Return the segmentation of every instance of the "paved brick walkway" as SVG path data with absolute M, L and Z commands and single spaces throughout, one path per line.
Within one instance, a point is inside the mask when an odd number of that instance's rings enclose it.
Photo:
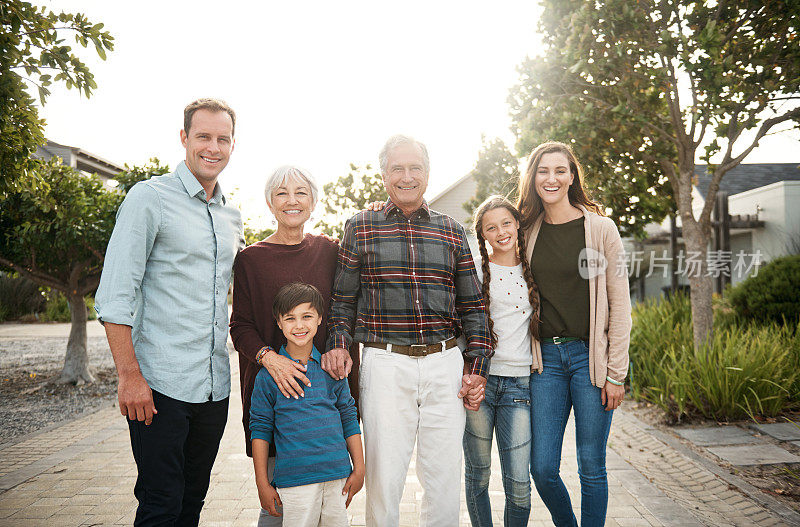
M 110 407 L 11 444 L 0 446 L 0 526 L 36 526 L 123 525 L 132 523 L 135 506 L 132 490 L 135 474 L 126 425 L 116 408 Z M 615 417 L 608 455 L 610 497 L 607 526 L 792 525 L 792 518 L 779 517 L 727 484 L 703 466 L 657 438 L 632 416 L 620 410 Z M 203 526 L 254 526 L 259 507 L 250 460 L 244 454 L 238 386 L 234 385 L 229 420 L 212 476 L 211 486 L 201 520 Z M 421 487 L 416 477 L 413 458 L 401 506 L 401 525 L 416 525 Z M 569 424 L 561 472 L 577 507 L 580 499 L 574 441 L 574 428 Z M 503 493 L 497 468 L 492 477 L 490 491 L 496 525 L 502 525 Z M 540 526 L 551 525 L 549 515 L 534 490 L 534 505 L 529 525 Z M 350 509 L 353 525 L 364 525 L 364 491 L 354 499 Z M 463 502 L 461 525 L 470 525 Z M 493 467 L 499 467 L 496 451 Z

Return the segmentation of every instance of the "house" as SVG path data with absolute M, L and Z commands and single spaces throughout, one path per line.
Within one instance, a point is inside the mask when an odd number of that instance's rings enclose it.
M 429 207 L 434 210 L 448 215 L 459 222 L 465 227 L 471 251 L 473 255 L 478 255 L 477 239 L 472 229 L 472 222 L 471 215 L 464 209 L 463 205 L 473 197 L 477 190 L 477 183 L 475 179 L 471 174 L 467 174 L 446 188 L 434 197 L 428 201 Z
M 764 263 L 783 255 L 800 253 L 800 163 L 771 163 L 767 164 L 741 164 L 729 171 L 721 181 L 718 195 L 726 193 L 730 229 L 726 248 L 718 247 L 713 239 L 711 250 L 724 250 L 724 253 L 710 254 L 710 259 L 722 256 L 730 260 L 729 267 L 730 277 L 726 277 L 723 272 L 713 272 L 717 280 L 715 290 L 721 292 L 726 282 L 734 285 L 743 280 Z M 666 219 L 660 224 L 652 224 L 647 227 L 648 238 L 641 242 L 626 239 L 628 252 L 632 254 L 631 285 L 632 295 L 639 299 L 660 295 L 671 286 L 670 274 L 663 272 L 665 259 L 670 258 L 670 220 Z M 692 191 L 695 216 L 703 208 L 711 178 L 704 165 L 698 165 L 696 171 L 697 183 Z M 675 222 L 677 255 L 685 254 L 680 234 L 680 217 Z M 681 271 L 679 261 L 678 286 L 688 286 L 688 279 Z M 655 265 L 657 272 L 651 272 Z
M 123 170 L 123 167 L 80 148 L 60 144 L 50 140 L 47 140 L 46 144 L 38 147 L 36 152 L 33 157 L 40 159 L 47 160 L 57 156 L 62 159 L 62 164 L 72 167 L 85 174 L 95 174 L 104 180 L 104 183 L 110 187 L 114 187 L 113 183 L 109 184 L 117 174 Z
M 763 227 L 733 229 L 731 233 L 732 245 L 753 250 L 759 250 L 769 260 L 782 255 L 800 252 L 800 163 L 740 164 L 723 177 L 719 191 L 727 192 L 729 213 L 734 216 L 750 215 L 763 222 Z M 710 180 L 704 166 L 698 172 L 698 183 L 696 189 L 700 195 L 700 200 L 694 201 L 702 207 Z
M 727 193 L 727 203 L 730 220 L 729 240 L 731 283 L 735 284 L 742 280 L 760 264 L 777 257 L 800 252 L 800 163 L 770 163 L 766 164 L 740 164 L 725 175 L 720 186 L 720 193 Z M 640 299 L 659 295 L 671 286 L 670 219 L 646 226 L 647 238 L 643 241 L 625 239 L 633 298 Z M 477 241 L 469 229 L 472 223 L 462 205 L 475 194 L 477 184 L 473 177 L 466 175 L 429 200 L 430 207 L 453 217 L 467 227 L 471 249 L 476 253 Z M 697 181 L 693 194 L 696 215 L 702 209 L 711 179 L 704 165 L 698 165 L 696 171 Z M 676 222 L 676 240 L 677 254 L 683 253 L 683 244 L 679 235 L 680 223 L 679 217 Z M 677 286 L 685 286 L 689 283 L 686 277 L 679 275 Z M 736 262 L 737 255 L 742 255 L 742 262 Z M 735 269 L 737 263 L 743 264 Z

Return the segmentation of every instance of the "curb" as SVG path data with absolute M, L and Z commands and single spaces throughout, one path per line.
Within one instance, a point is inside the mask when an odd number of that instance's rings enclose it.
M 800 514 L 747 482 L 741 478 L 728 472 L 716 463 L 698 454 L 686 446 L 676 437 L 652 426 L 642 421 L 629 412 L 626 416 L 630 418 L 641 428 L 683 455 L 698 463 L 716 476 L 735 488 L 791 526 L 800 526 Z

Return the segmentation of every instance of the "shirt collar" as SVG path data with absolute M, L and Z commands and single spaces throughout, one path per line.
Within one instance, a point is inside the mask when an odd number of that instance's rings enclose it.
M 386 203 L 383 209 L 384 214 L 387 219 L 393 214 L 398 214 L 404 216 L 402 210 L 389 199 Z M 416 216 L 430 218 L 430 210 L 426 201 L 424 199 L 421 207 L 410 216 L 413 218 Z
M 312 346 L 312 350 L 310 358 L 319 364 L 321 363 L 321 354 L 314 345 Z M 284 344 L 279 351 L 280 354 L 296 362 L 300 362 L 292 357 L 291 356 L 286 349 Z
M 188 194 L 193 197 L 197 197 L 199 193 L 202 200 L 205 198 L 204 189 L 198 180 L 191 172 L 185 162 L 186 161 L 181 161 L 176 170 L 176 172 L 184 187 Z M 226 204 L 227 200 L 218 181 L 214 190 L 214 194 L 210 201 L 213 202 L 221 202 L 222 206 Z

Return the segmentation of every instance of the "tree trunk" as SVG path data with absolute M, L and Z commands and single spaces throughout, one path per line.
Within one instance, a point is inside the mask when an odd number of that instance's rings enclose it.
M 87 348 L 87 323 L 88 317 L 85 303 L 82 295 L 68 295 L 68 299 L 71 316 L 71 328 L 63 370 L 56 383 L 64 383 L 81 384 L 94 382 L 95 378 L 89 369 L 89 364 Z
M 707 263 L 708 237 L 704 232 L 702 226 L 693 219 L 689 221 L 684 221 L 682 227 L 686 251 L 684 267 L 688 275 L 690 287 L 690 297 L 692 316 L 694 350 L 699 351 L 705 342 L 711 339 L 713 332 L 713 316 L 712 301 L 713 285 L 712 278 L 707 275 Z M 693 257 L 699 263 L 694 267 L 686 261 Z

